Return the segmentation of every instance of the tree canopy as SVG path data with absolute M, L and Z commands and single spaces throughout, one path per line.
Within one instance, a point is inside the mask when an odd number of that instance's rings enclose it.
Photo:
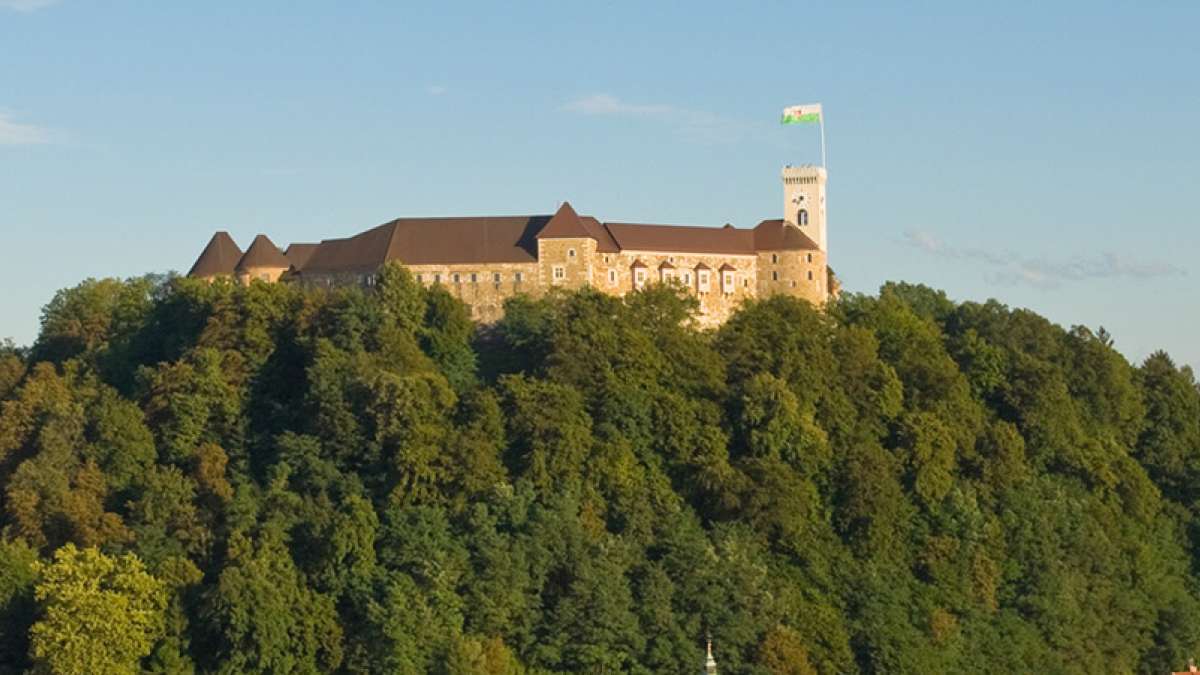
M 822 310 L 785 296 L 749 302 L 717 330 L 698 329 L 691 299 L 659 284 L 619 299 L 591 290 L 509 300 L 503 320 L 480 328 L 452 295 L 390 265 L 371 288 L 307 289 L 287 284 L 206 282 L 174 277 L 92 280 L 58 293 L 43 312 L 42 333 L 29 350 L 0 343 L 0 673 L 248 673 L 385 672 L 462 674 L 647 673 L 699 671 L 710 635 L 722 673 L 967 672 L 1161 672 L 1181 665 L 1200 645 L 1200 385 L 1164 352 L 1130 365 L 1103 329 L 1067 328 L 997 302 L 956 302 L 927 287 L 894 283 L 871 295 L 845 295 Z

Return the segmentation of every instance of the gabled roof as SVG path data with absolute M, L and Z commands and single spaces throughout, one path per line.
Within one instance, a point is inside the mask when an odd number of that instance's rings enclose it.
M 315 243 L 293 243 L 288 246 L 284 253 L 293 268 L 297 270 L 302 270 L 319 245 Z
M 648 266 L 639 259 L 636 259 L 631 266 L 631 268 L 645 268 Z
M 719 269 L 719 271 L 723 272 L 730 271 L 736 271 L 737 268 L 728 263 L 723 263 Z
M 788 223 L 781 219 L 763 221 L 753 229 L 755 248 L 759 250 L 819 250 L 819 246 L 796 226 Z
M 710 270 L 711 268 L 703 262 L 699 262 L 694 268 L 696 270 Z
M 564 202 L 542 230 L 536 235 L 536 239 L 569 238 L 595 238 L 594 234 L 588 230 L 584 223 L 568 202 Z
M 241 270 L 252 268 L 288 268 L 291 264 L 274 243 L 265 234 L 258 234 L 238 263 L 236 269 Z
M 202 278 L 223 275 L 233 275 L 238 262 L 243 254 L 241 250 L 226 231 L 218 231 L 213 236 L 189 271 L 187 276 Z
M 597 241 L 597 252 L 604 253 L 615 253 L 620 251 L 620 248 L 609 232 L 596 218 L 589 216 L 580 216 L 585 227 Z
M 664 260 L 659 266 L 659 269 L 675 269 L 675 265 L 668 260 Z
M 622 250 L 751 255 L 755 253 L 754 232 L 730 227 L 724 228 L 619 223 L 605 223 L 606 228 Z
M 536 235 L 550 220 L 550 216 L 406 218 L 392 221 L 348 238 L 322 241 L 305 265 L 303 272 L 371 271 L 391 260 L 410 265 L 435 264 L 516 263 L 536 262 Z

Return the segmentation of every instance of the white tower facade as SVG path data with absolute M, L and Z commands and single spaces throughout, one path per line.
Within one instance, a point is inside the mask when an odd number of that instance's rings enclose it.
M 782 169 L 784 199 L 783 220 L 796 226 L 818 245 L 822 252 L 828 253 L 826 218 L 826 191 L 827 173 L 824 167 L 806 165 L 797 167 L 787 166 Z

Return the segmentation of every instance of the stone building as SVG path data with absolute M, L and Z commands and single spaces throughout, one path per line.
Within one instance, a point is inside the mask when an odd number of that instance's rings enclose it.
M 587 286 L 616 296 L 656 283 L 679 284 L 699 300 L 699 323 L 711 326 L 723 322 L 744 299 L 782 294 L 803 298 L 820 305 L 837 290 L 827 266 L 825 203 L 826 171 L 815 166 L 783 168 L 784 217 L 765 221 L 750 229 L 605 222 L 579 214 L 566 202 L 552 215 L 427 218 L 400 218 L 347 238 L 292 244 L 283 252 L 264 235 L 259 235 L 243 255 L 226 232 L 216 233 L 188 275 L 208 279 L 231 275 L 243 283 L 280 280 L 322 287 L 355 284 L 371 287 L 378 269 L 389 262 L 403 263 L 424 285 L 440 284 L 471 307 L 474 318 L 487 323 L 501 317 L 504 300 L 518 294 L 541 295 L 554 288 L 575 289 Z

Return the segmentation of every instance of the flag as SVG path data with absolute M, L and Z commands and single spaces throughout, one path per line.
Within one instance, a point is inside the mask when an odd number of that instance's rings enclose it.
M 781 124 L 790 124 L 817 123 L 821 122 L 822 110 L 820 102 L 813 104 L 793 106 L 784 109 L 781 120 Z

